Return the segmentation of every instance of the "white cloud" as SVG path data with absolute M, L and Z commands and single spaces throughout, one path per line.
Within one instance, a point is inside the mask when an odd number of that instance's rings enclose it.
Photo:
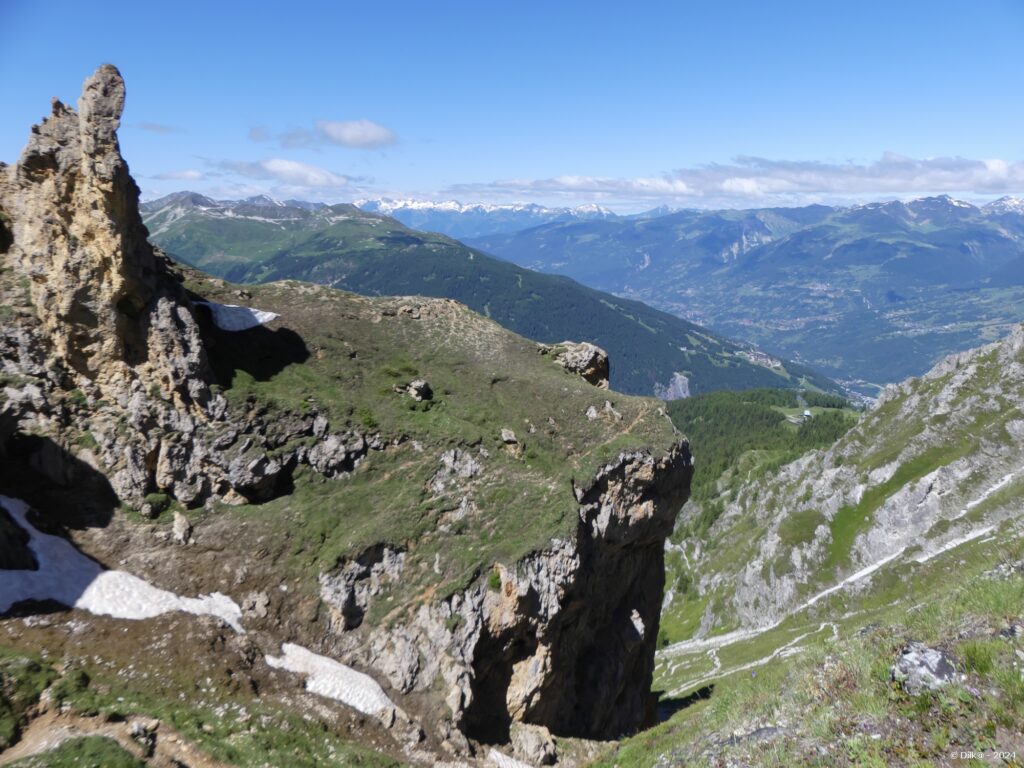
M 201 180 L 206 177 L 201 171 L 188 169 L 190 170 L 186 170 L 166 172 L 154 175 L 152 178 L 162 180 Z
M 135 126 L 145 131 L 163 134 L 180 133 L 185 132 L 181 128 L 165 124 L 154 122 L 139 122 Z
M 699 207 L 749 205 L 796 205 L 814 202 L 843 202 L 891 196 L 917 196 L 935 194 L 1002 195 L 1024 191 L 1024 163 L 996 159 L 976 160 L 957 157 L 944 157 L 917 159 L 886 152 L 879 160 L 868 163 L 831 163 L 816 161 L 780 161 L 742 155 L 729 164 L 715 164 L 679 169 L 654 177 L 617 178 L 586 176 L 562 176 L 545 179 L 514 179 L 485 183 L 461 184 L 446 188 L 445 193 L 479 198 L 518 199 L 544 197 L 577 200 L 586 199 L 620 203 L 662 201 Z
M 348 121 L 334 121 L 320 120 L 316 121 L 314 131 L 301 127 L 292 128 L 277 135 L 278 144 L 284 149 L 301 148 L 309 148 L 316 149 L 325 145 L 334 145 L 357 149 L 378 149 L 397 144 L 398 138 L 395 133 L 386 127 L 375 122 L 363 119 Z M 256 127 L 249 130 L 249 138 L 254 141 L 264 141 L 272 137 L 263 127 Z
M 220 161 L 214 164 L 220 168 L 248 178 L 270 180 L 298 188 L 336 189 L 349 186 L 352 178 L 323 168 L 292 160 L 280 158 L 270 158 L 265 160 L 253 162 L 247 161 Z
M 397 137 L 391 130 L 373 121 L 363 119 L 350 121 L 332 121 L 320 120 L 316 122 L 316 130 L 319 135 L 328 142 L 352 148 L 368 149 L 379 148 L 392 145 L 397 142 Z

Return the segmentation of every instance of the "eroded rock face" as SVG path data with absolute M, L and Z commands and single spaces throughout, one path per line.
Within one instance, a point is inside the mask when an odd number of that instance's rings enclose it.
M 369 606 L 370 599 L 380 593 L 385 583 L 398 582 L 404 567 L 405 553 L 396 549 L 382 545 L 378 545 L 367 550 L 354 559 L 343 562 L 334 573 L 320 575 L 321 597 L 330 608 L 332 625 L 347 630 L 356 628 L 360 625 Z
M 0 301 L 13 313 L 0 326 L 0 371 L 9 378 L 0 398 L 0 449 L 18 434 L 35 436 L 35 442 L 21 441 L 19 451 L 36 471 L 60 485 L 78 483 L 81 466 L 101 471 L 120 498 L 141 508 L 145 494 L 159 492 L 194 507 L 216 497 L 231 502 L 266 500 L 282 492 L 298 464 L 306 464 L 329 478 L 348 474 L 369 450 L 384 449 L 377 434 L 331 433 L 326 418 L 314 409 L 303 415 L 268 414 L 255 407 L 230 408 L 224 398 L 210 390 L 215 379 L 208 364 L 204 332 L 218 332 L 199 318 L 170 261 L 149 243 L 138 209 L 139 192 L 119 151 L 117 132 L 125 100 L 125 85 L 117 68 L 105 64 L 86 80 L 77 111 L 54 99 L 50 116 L 34 128 L 18 164 L 0 167 L 0 255 L 7 270 L 0 278 Z
M 138 210 L 138 190 L 121 155 L 116 134 L 125 100 L 125 84 L 115 66 L 103 65 L 85 82 L 78 112 L 54 99 L 50 116 L 34 129 L 19 162 L 9 169 L 0 189 L 3 208 L 11 223 L 10 257 L 31 280 L 31 298 L 36 307 L 45 308 L 38 316 L 53 357 L 78 376 L 95 383 L 102 394 L 121 400 L 129 397 L 133 381 L 156 384 L 185 404 L 207 402 L 209 373 L 202 341 L 189 305 L 175 283 L 165 278 L 165 264 L 149 243 Z
M 448 713 L 433 724 L 437 733 L 458 751 L 467 737 L 486 743 L 508 743 L 515 723 L 543 726 L 556 735 L 612 738 L 653 722 L 655 704 L 650 692 L 664 581 L 664 543 L 689 492 L 692 465 L 687 443 L 681 442 L 667 456 L 654 457 L 645 452 L 625 453 L 602 469 L 588 486 L 574 489 L 580 519 L 573 535 L 519 561 L 513 568 L 499 568 L 500 588 L 479 584 L 442 602 L 422 605 L 410 620 L 392 628 L 372 628 L 359 648 L 348 645 L 352 656 L 384 673 L 393 687 L 402 693 L 429 692 L 443 684 Z M 359 596 L 355 589 L 340 591 L 340 601 L 321 596 L 338 613 Z M 347 566 L 321 584 L 347 582 L 356 568 Z

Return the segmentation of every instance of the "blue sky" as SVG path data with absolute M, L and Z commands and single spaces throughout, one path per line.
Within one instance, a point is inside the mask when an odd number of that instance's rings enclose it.
M 670 206 L 739 206 L 909 197 L 946 192 L 973 200 L 1024 192 L 1024 4 L 1015 0 L 860 2 L 513 2 L 277 3 L 0 0 L 0 161 L 13 162 L 54 95 L 74 103 L 84 79 L 102 62 L 116 63 L 127 80 L 128 100 L 121 131 L 122 149 L 146 197 L 188 188 L 225 198 L 256 193 L 334 201 L 380 196 L 558 204 L 601 203 L 620 210 Z

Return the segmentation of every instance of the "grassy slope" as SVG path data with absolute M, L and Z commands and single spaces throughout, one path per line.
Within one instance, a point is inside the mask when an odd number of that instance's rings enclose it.
M 307 768 L 324 765 L 325 755 L 342 765 L 391 768 L 400 764 L 393 759 L 352 742 L 352 735 L 326 718 L 309 717 L 292 693 L 283 699 L 278 691 L 263 691 L 260 697 L 231 679 L 233 672 L 222 650 L 190 646 L 186 638 L 174 637 L 179 646 L 155 655 L 138 647 L 125 659 L 124 626 L 114 631 L 115 638 L 93 638 L 93 642 L 103 642 L 102 652 L 90 647 L 65 650 L 60 669 L 25 648 L 26 642 L 13 643 L 10 631 L 0 642 L 0 738 L 8 727 L 7 705 L 20 710 L 19 723 L 47 688 L 51 706 L 61 706 L 85 718 L 97 718 L 97 723 L 122 721 L 131 716 L 155 718 L 215 760 L 238 766 L 286 765 Z M 26 768 L 90 766 L 129 768 L 141 764 L 108 738 L 94 736 L 69 740 L 57 748 L 13 764 Z M 150 642 L 167 643 L 158 633 L 149 636 Z M 10 743 L 0 740 L 0 749 Z
M 222 510 L 279 531 L 287 542 L 289 564 L 304 580 L 333 565 L 337 558 L 381 541 L 411 549 L 400 589 L 403 595 L 446 594 L 487 572 L 495 561 L 511 563 L 571 530 L 577 520 L 571 480 L 587 483 L 601 465 L 625 449 L 646 448 L 660 454 L 677 439 L 659 401 L 627 397 L 596 388 L 539 354 L 536 346 L 453 302 L 423 300 L 418 320 L 400 307 L 419 303 L 413 299 L 368 299 L 308 284 L 277 283 L 253 287 L 245 303 L 281 313 L 281 320 L 252 334 L 221 334 L 213 353 L 228 400 L 278 412 L 302 412 L 312 405 L 329 414 L 332 431 L 379 432 L 390 447 L 371 453 L 350 478 L 328 482 L 310 472 L 299 472 L 293 493 L 255 507 Z M 477 510 L 445 531 L 440 527 L 443 514 L 459 507 L 461 493 L 434 494 L 426 485 L 440 465 L 440 454 L 456 447 L 481 461 L 483 472 L 468 484 Z M 191 272 L 190 289 L 215 300 L 238 301 L 233 288 Z M 415 378 L 426 378 L 435 393 L 431 403 L 418 403 L 393 389 Z M 601 410 L 610 399 L 622 419 L 606 415 L 592 421 L 584 414 L 591 405 Z M 520 443 L 516 454 L 502 443 L 501 429 L 513 429 Z M 273 355 L 285 360 L 309 355 L 305 361 L 273 366 Z
M 170 222 L 152 210 L 147 214 L 154 241 L 181 260 L 212 273 L 235 281 L 258 282 L 291 278 L 313 281 L 370 295 L 424 295 L 454 298 L 519 334 L 541 341 L 586 340 L 604 347 L 612 358 L 612 388 L 639 394 L 652 394 L 655 383 L 666 384 L 676 371 L 689 375 L 693 392 L 761 386 L 810 386 L 828 389 L 835 385 L 807 369 L 791 364 L 780 372 L 751 363 L 740 355 L 738 346 L 683 320 L 641 304 L 587 288 L 567 278 L 536 273 L 483 254 L 446 237 L 409 230 L 394 220 L 337 205 L 317 216 L 296 213 L 298 220 L 278 222 L 233 218 L 217 218 L 193 212 Z
M 939 558 L 920 570 L 893 575 L 865 596 L 840 597 L 813 616 L 796 617 L 770 633 L 720 649 L 716 655 L 724 667 L 709 689 L 689 698 L 680 690 L 669 702 L 682 709 L 658 727 L 624 741 L 597 762 L 600 767 L 645 768 L 665 760 L 692 765 L 717 765 L 724 761 L 744 765 L 873 766 L 942 764 L 951 751 L 1000 749 L 1021 752 L 1024 723 L 1024 676 L 1021 671 L 1022 639 L 1012 628 L 1021 626 L 1024 601 L 1024 574 L 995 578 L 980 573 L 999 562 L 1021 562 L 1020 530 L 1004 547 L 974 542 Z M 905 642 L 919 640 L 952 654 L 964 679 L 937 693 L 910 696 L 890 682 L 890 668 Z M 655 684 L 667 688 L 710 671 L 711 665 L 703 653 L 684 660 L 671 674 L 663 663 Z M 786 655 L 768 660 L 770 654 L 789 643 Z M 833 616 L 834 628 L 820 621 Z
M 696 466 L 690 500 L 672 538 L 674 544 L 690 546 L 698 540 L 706 550 L 722 546 L 719 533 L 711 530 L 726 504 L 743 485 L 760 478 L 768 478 L 783 464 L 810 450 L 829 446 L 856 423 L 858 417 L 841 398 L 816 397 L 811 392 L 805 396 L 813 417 L 799 426 L 787 420 L 787 416 L 801 415 L 806 408 L 797 405 L 797 393 L 785 390 L 753 390 L 739 393 L 719 392 L 669 403 L 667 410 L 674 423 L 689 439 Z M 663 614 L 660 642 L 666 644 L 692 637 L 708 601 L 694 589 L 694 582 L 701 577 L 678 551 L 668 551 L 666 560 L 667 582 L 674 592 L 673 600 Z
M 957 525 L 973 529 L 995 520 L 995 531 L 919 563 L 916 546 L 851 589 L 840 590 L 785 618 L 777 627 L 728 641 L 712 652 L 705 646 L 659 657 L 655 686 L 677 704 L 692 703 L 661 727 L 630 740 L 602 765 L 650 766 L 663 754 L 705 765 L 719 759 L 766 765 L 915 765 L 942 759 L 948 747 L 968 750 L 1000 747 L 1021 753 L 1024 706 L 1022 629 L 1024 606 L 1024 527 L 1019 514 L 1024 498 L 1024 482 L 1019 477 L 966 511 Z M 814 582 L 803 591 L 816 592 L 852 572 L 851 548 L 864 523 L 895 491 L 966 455 L 983 457 L 982 465 L 963 480 L 950 502 L 953 513 L 1008 469 L 1019 470 L 1018 459 L 1007 450 L 1006 423 L 1022 418 L 1016 406 L 1016 377 L 989 351 L 945 372 L 915 382 L 874 411 L 811 468 L 825 472 L 833 461 L 850 465 L 866 483 L 869 471 L 896 464 L 890 479 L 869 485 L 857 505 L 832 517 L 830 547 Z M 888 671 L 900 646 L 914 638 L 951 651 L 967 678 L 942 694 L 911 698 L 888 683 Z M 718 565 L 724 575 L 750 560 L 766 532 L 765 521 L 750 515 L 731 519 L 712 530 L 711 557 L 697 564 L 698 570 Z M 804 542 L 825 519 L 800 505 L 776 530 L 785 548 Z M 804 478 L 791 478 L 781 486 L 763 477 L 740 491 L 765 506 L 767 518 L 774 499 L 797 500 Z M 729 599 L 727 585 L 692 601 L 693 610 L 676 617 L 670 610 L 665 626 L 693 633 L 704 605 L 713 600 L 723 612 Z M 726 744 L 733 732 L 750 734 L 765 726 L 783 729 L 777 733 Z M 982 575 L 1002 562 L 1012 564 L 1005 579 Z M 681 700 L 704 685 L 712 685 L 708 699 Z M 922 543 L 949 530 L 945 519 L 924 535 Z
M 15 768 L 82 768 L 94 766 L 105 768 L 144 768 L 145 763 L 134 757 L 119 746 L 114 740 L 103 737 L 92 736 L 75 738 L 62 742 L 59 746 L 32 757 L 19 760 L 10 764 Z
M 623 396 L 596 388 L 539 353 L 536 345 L 451 301 L 365 298 L 318 286 L 291 282 L 256 286 L 241 300 L 236 287 L 187 269 L 183 271 L 189 289 L 210 300 L 250 305 L 282 314 L 271 326 L 240 333 L 211 332 L 211 357 L 226 399 L 271 421 L 315 407 L 329 417 L 332 433 L 349 429 L 380 434 L 387 448 L 370 452 L 350 477 L 328 480 L 306 470 L 295 475 L 293 492 L 265 504 L 186 511 L 189 516 L 212 515 L 230 519 L 233 536 L 281 549 L 272 566 L 276 578 L 316 601 L 318 573 L 370 545 L 384 541 L 408 549 L 403 578 L 376 599 L 367 622 L 388 621 L 430 599 L 439 599 L 477 579 L 486 579 L 495 561 L 509 564 L 573 529 L 578 519 L 571 481 L 586 483 L 603 464 L 629 448 L 665 452 L 678 439 L 658 400 Z M 240 765 L 314 765 L 318 755 L 332 754 L 344 765 L 390 765 L 394 762 L 351 744 L 348 736 L 290 709 L 268 693 L 255 705 L 250 692 L 224 674 L 226 662 L 178 637 L 175 652 L 195 655 L 194 667 L 163 649 L 157 656 L 168 660 L 155 680 L 151 661 L 130 655 L 151 652 L 153 639 L 126 641 L 117 633 L 101 655 L 76 658 L 84 676 L 67 667 L 54 688 L 76 711 L 113 717 L 143 713 L 167 723 L 216 759 Z M 0 658 L 4 695 L 0 699 L 0 739 L 13 740 L 26 713 L 58 675 L 49 664 L 28 657 L 16 631 L 4 640 L 20 649 Z M 445 513 L 458 507 L 462 492 L 434 494 L 426 484 L 439 467 L 441 454 L 456 447 L 482 463 L 482 474 L 467 484 L 476 510 L 446 530 L 440 526 Z M 435 394 L 431 403 L 418 403 L 393 388 L 419 377 L 428 380 Z M 50 756 L 58 766 L 85 750 L 106 749 L 107 743 L 88 742 Z M 602 410 L 607 399 L 621 416 L 587 419 L 589 406 Z M 507 449 L 501 439 L 502 428 L 513 429 L 519 440 L 518 454 Z M 130 631 L 144 633 L 148 623 L 141 622 Z

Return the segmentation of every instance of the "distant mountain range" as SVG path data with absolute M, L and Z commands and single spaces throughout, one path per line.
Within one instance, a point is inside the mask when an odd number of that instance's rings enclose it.
M 870 392 L 871 386 L 921 374 L 944 355 L 1000 337 L 1024 317 L 1024 201 L 1007 197 L 980 208 L 944 195 L 907 202 L 894 201 L 843 208 L 824 206 L 710 211 L 684 210 L 662 215 L 545 224 L 518 232 L 469 239 L 471 245 L 523 266 L 571 277 L 595 288 L 638 299 L 727 335 L 766 347 Z
M 734 343 L 673 315 L 583 286 L 568 278 L 535 272 L 486 255 L 445 236 L 414 231 L 392 218 L 344 204 L 329 206 L 280 202 L 262 196 L 239 201 L 219 201 L 186 191 L 143 204 L 142 212 L 152 240 L 180 261 L 233 281 L 254 283 L 297 278 L 369 295 L 423 295 L 456 299 L 512 330 L 540 342 L 588 341 L 603 347 L 611 357 L 611 386 L 622 392 L 672 397 L 712 390 L 765 386 L 835 388 L 834 383 L 809 369 L 773 357 L 751 345 Z
M 601 220 L 618 218 L 614 213 L 598 205 L 586 205 L 570 208 L 559 207 L 550 208 L 535 204 L 464 204 L 454 201 L 433 202 L 429 201 L 377 199 L 356 201 L 355 205 L 363 210 L 387 215 L 414 229 L 437 232 L 461 239 L 516 232 L 542 224 Z

